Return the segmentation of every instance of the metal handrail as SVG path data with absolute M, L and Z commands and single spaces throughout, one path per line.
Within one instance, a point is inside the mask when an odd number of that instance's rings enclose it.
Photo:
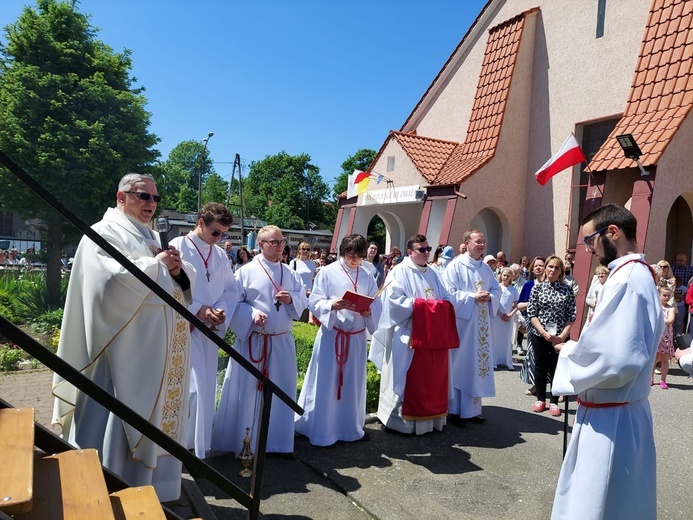
M 196 316 L 189 311 L 143 272 L 118 250 L 97 233 L 35 180 L 1 149 L 0 162 L 31 189 L 95 243 L 115 259 L 128 271 L 226 353 L 263 385 L 263 403 L 251 484 L 252 495 L 247 494 L 225 477 L 193 455 L 145 419 L 95 384 L 70 365 L 31 338 L 6 319 L 0 317 L 0 331 L 35 358 L 43 363 L 64 379 L 127 422 L 185 464 L 188 469 L 201 475 L 248 509 L 248 518 L 257 518 L 259 514 L 260 494 L 272 397 L 273 393 L 300 416 L 304 410 L 279 387 L 211 330 Z

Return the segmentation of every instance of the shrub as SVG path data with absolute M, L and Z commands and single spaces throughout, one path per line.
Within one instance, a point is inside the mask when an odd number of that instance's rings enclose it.
M 12 371 L 19 370 L 19 363 L 24 359 L 25 355 L 24 351 L 8 344 L 3 344 L 0 348 L 0 371 Z
M 319 328 L 311 324 L 300 322 L 295 322 L 293 329 L 294 340 L 296 347 L 297 366 L 298 376 L 302 379 L 306 372 L 312 353 L 314 342 Z
M 374 364 L 369 361 L 367 363 L 366 386 L 367 395 L 366 396 L 366 413 L 375 413 L 377 410 L 379 398 L 379 392 L 381 376 Z

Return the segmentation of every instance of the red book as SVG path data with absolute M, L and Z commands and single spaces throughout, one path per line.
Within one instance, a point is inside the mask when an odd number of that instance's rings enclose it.
M 366 310 L 370 307 L 374 300 L 374 298 L 347 290 L 342 298 L 350 301 L 351 304 L 348 309 L 355 312 L 360 313 Z

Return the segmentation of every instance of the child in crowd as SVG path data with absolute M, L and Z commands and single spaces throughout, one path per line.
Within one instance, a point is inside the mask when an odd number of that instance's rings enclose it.
M 673 324 L 675 320 L 675 309 L 670 303 L 672 292 L 667 286 L 659 286 L 658 290 L 660 297 L 660 301 L 662 305 L 665 322 L 665 329 L 657 351 L 657 360 L 661 362 L 661 373 L 660 388 L 667 390 L 666 378 L 669 367 L 669 359 L 674 354 L 673 333 Z M 654 367 L 651 382 L 652 387 L 654 384 Z

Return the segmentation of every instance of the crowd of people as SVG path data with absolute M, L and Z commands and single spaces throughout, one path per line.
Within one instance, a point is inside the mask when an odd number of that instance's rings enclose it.
M 677 303 L 693 295 L 692 289 L 681 290 L 676 279 L 693 273 L 684 256 L 678 268 L 654 272 L 635 251 L 635 218 L 625 209 L 607 204 L 583 220 L 584 247 L 600 261 L 587 296 L 588 319 L 577 344 L 568 340 L 576 315 L 577 282 L 572 276 L 574 254 L 524 257 L 511 265 L 503 252 L 488 255 L 486 235 L 479 229 L 467 230 L 457 251 L 446 243 L 434 249 L 420 233 L 409 238 L 404 252 L 394 246 L 388 255 L 378 255 L 378 246 L 359 235 L 344 236 L 336 255 L 314 250 L 305 242 L 292 252 L 278 227 L 267 225 L 257 232 L 257 252 L 222 241 L 233 220 L 223 204 L 209 203 L 200 209 L 195 229 L 163 249 L 149 225 L 160 199 L 153 177 L 129 173 L 119 183 L 115 204 L 93 228 L 222 338 L 229 327 L 235 334 L 234 350 L 291 396 L 297 389 L 297 369 L 293 321 L 309 321 L 319 327 L 298 402 L 305 412 L 301 417 L 277 399 L 271 409 L 266 451 L 292 457 L 295 433 L 306 436 L 315 447 L 368 440 L 365 424 L 367 358 L 382 372 L 377 416 L 386 432 L 416 436 L 447 427 L 485 422 L 481 400 L 495 395 L 494 371 L 500 366 L 513 370 L 515 353 L 525 354 L 520 376 L 531 386 L 526 393 L 537 396 L 532 411 L 559 415 L 558 396 L 578 394 L 578 413 L 553 508 L 557 519 L 584 506 L 575 502 L 601 484 L 607 512 L 616 496 L 643 494 L 627 506 L 635 511 L 654 490 L 653 441 L 647 394 L 658 354 L 663 389 L 670 357 L 690 371 L 691 349 L 672 349 Z M 216 404 L 217 346 L 175 312 L 87 237 L 76 250 L 58 354 L 202 459 L 212 450 L 240 454 L 246 439 L 257 442 L 263 386 L 231 357 Z M 162 500 L 176 499 L 180 491 L 180 462 L 56 375 L 54 420 L 63 426 L 63 435 L 78 446 L 98 449 L 105 466 L 136 485 L 153 484 Z M 616 474 L 612 463 L 599 464 L 603 476 L 590 469 L 590 451 L 594 448 L 623 465 L 637 450 L 642 456 L 637 471 Z M 608 424 L 610 449 L 586 425 Z M 623 443 L 618 439 L 624 431 L 639 431 L 639 443 Z M 614 410 L 626 405 L 632 413 L 615 418 Z M 641 321 L 626 318 L 632 312 L 640 312 Z M 622 329 L 615 340 L 612 328 Z

